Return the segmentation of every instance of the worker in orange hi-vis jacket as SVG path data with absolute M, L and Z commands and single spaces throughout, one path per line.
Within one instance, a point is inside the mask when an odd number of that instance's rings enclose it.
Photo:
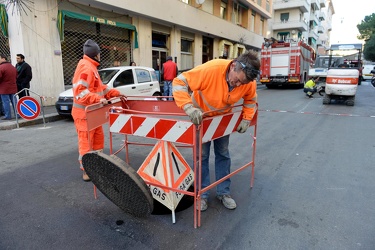
M 87 123 L 85 111 L 86 106 L 97 103 L 108 104 L 107 100 L 111 98 L 120 96 L 120 92 L 115 89 L 110 89 L 102 83 L 97 68 L 100 64 L 100 49 L 97 43 L 89 39 L 84 43 L 83 50 L 84 54 L 82 59 L 78 63 L 73 79 L 73 103 L 72 114 L 78 137 L 78 141 L 79 159 L 80 167 L 83 171 L 83 181 L 90 181 L 89 177 L 84 170 L 82 164 L 82 156 L 91 150 L 99 151 L 104 149 L 104 135 L 103 128 L 99 127 L 93 130 L 88 133 L 87 128 Z M 89 143 L 88 136 L 90 136 L 90 146 Z
M 256 91 L 257 85 L 255 80 L 259 73 L 260 62 L 257 53 L 253 51 L 248 51 L 233 60 L 214 59 L 181 74 L 173 80 L 173 96 L 178 107 L 184 110 L 193 123 L 197 125 L 202 122 L 202 112 L 214 111 L 211 115 L 223 113 L 216 110 L 225 110 L 224 112 L 230 112 L 232 106 L 243 98 L 243 117 L 237 129 L 238 133 L 244 133 L 250 125 L 250 123 L 256 111 L 257 97 Z M 228 147 L 229 145 L 229 135 L 213 140 L 215 157 L 215 169 L 216 181 L 230 173 L 231 160 Z M 216 186 L 217 197 L 226 208 L 231 209 L 235 209 L 237 205 L 230 193 L 230 177 Z M 208 187 L 210 183 L 209 164 L 209 158 L 211 141 L 202 144 L 202 188 Z M 208 203 L 209 191 L 202 194 L 199 210 L 204 211 L 208 208 Z

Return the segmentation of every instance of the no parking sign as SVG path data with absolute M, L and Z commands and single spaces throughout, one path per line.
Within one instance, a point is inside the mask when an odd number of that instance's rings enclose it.
M 32 120 L 39 116 L 40 112 L 40 104 L 33 98 L 29 96 L 25 96 L 20 99 L 19 100 L 17 104 L 17 110 L 19 115 L 23 118 L 27 120 Z

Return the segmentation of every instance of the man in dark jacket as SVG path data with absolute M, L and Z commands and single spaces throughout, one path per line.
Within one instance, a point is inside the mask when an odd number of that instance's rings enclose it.
M 25 88 L 29 89 L 30 87 L 30 82 L 32 78 L 32 70 L 30 65 L 24 61 L 25 58 L 23 54 L 17 54 L 17 58 L 16 56 L 17 62 L 16 66 L 17 72 L 17 85 L 18 91 L 20 91 Z M 25 96 L 29 96 L 29 91 L 27 90 L 23 90 L 25 91 L 20 92 L 18 96 L 21 98 Z
M 0 55 L 0 94 L 4 111 L 5 117 L 1 118 L 1 120 L 11 120 L 11 113 L 10 103 L 12 103 L 13 109 L 15 112 L 17 101 L 15 97 L 15 93 L 17 92 L 16 77 L 17 79 L 17 71 L 15 67 L 9 62 L 7 61 L 7 57 L 4 55 Z

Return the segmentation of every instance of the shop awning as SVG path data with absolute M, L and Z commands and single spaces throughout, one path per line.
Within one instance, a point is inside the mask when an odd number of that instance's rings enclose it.
M 128 29 L 133 31 L 134 41 L 134 48 L 138 48 L 138 37 L 137 33 L 136 28 L 134 25 L 122 23 L 105 19 L 103 18 L 81 14 L 73 12 L 63 10 L 59 10 L 58 15 L 57 27 L 59 31 L 60 39 L 62 42 L 64 39 L 64 28 L 65 16 L 69 17 L 97 23 L 111 25 L 117 27 Z
M 278 32 L 278 35 L 281 36 L 289 36 L 290 34 L 290 32 Z
M 5 5 L 4 4 L 0 4 L 0 15 L 1 19 L 0 20 L 0 24 L 2 32 L 5 37 L 8 37 L 8 18 Z

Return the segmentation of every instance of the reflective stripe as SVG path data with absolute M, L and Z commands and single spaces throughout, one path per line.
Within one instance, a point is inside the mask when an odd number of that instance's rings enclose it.
M 177 78 L 184 82 L 187 87 L 188 85 L 186 78 L 182 75 L 184 74 L 181 74 L 177 76 Z
M 106 95 L 109 91 L 109 89 L 107 87 L 105 90 L 104 88 L 103 95 Z
M 188 88 L 185 86 L 177 85 L 179 86 L 173 86 L 172 88 L 174 93 L 176 91 L 181 91 L 188 92 Z
M 99 91 L 101 92 L 93 92 L 91 93 L 95 93 L 101 96 L 104 96 L 105 95 L 104 91 Z
M 180 86 L 182 85 L 177 86 L 173 86 L 172 89 L 172 93 L 174 93 L 176 91 L 182 91 L 187 92 L 190 96 L 192 93 L 192 92 L 189 86 L 185 77 L 181 74 L 176 77 L 177 78 L 184 82 L 185 86 Z
M 89 86 L 89 85 L 86 81 L 80 80 L 76 83 L 73 83 L 73 89 L 79 87 L 77 86 L 82 85 L 86 87 L 87 89 Z
M 86 107 L 86 106 L 79 104 L 78 104 L 74 102 L 73 103 L 73 107 L 80 109 L 85 109 Z
M 91 92 L 87 89 L 86 89 L 82 91 L 80 91 L 82 92 L 75 97 L 78 101 L 79 98 L 82 98 L 86 95 L 90 93 Z
M 244 107 L 251 108 L 255 108 L 256 106 L 256 104 L 243 104 Z
M 216 111 L 224 109 L 227 109 L 231 107 L 231 106 L 232 105 L 228 104 L 222 108 L 218 109 L 210 105 L 209 104 L 206 100 L 202 94 L 202 93 L 199 89 L 198 93 L 200 97 L 206 106 L 208 107 L 209 111 Z M 194 97 L 193 95 L 192 97 L 192 101 L 195 107 L 197 107 L 203 110 L 202 107 L 200 107 Z M 225 111 L 221 111 L 218 113 L 226 113 Z

